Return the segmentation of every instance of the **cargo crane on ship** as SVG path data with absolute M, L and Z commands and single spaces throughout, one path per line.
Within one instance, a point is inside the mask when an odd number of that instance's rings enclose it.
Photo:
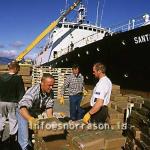
M 81 0 L 78 0 L 74 2 L 67 10 L 63 12 L 61 16 L 56 20 L 51 23 L 44 31 L 40 33 L 41 34 L 37 36 L 25 49 L 26 50 L 24 50 L 16 57 L 16 61 L 21 62 L 24 57 L 25 56 L 41 41 L 44 37 L 56 27 L 61 20 L 65 17 L 73 10 L 77 7 Z

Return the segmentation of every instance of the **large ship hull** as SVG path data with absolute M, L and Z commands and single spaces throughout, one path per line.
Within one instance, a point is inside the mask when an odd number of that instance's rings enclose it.
M 125 32 L 115 34 L 111 36 L 107 36 L 103 38 L 103 39 L 85 46 L 80 48 L 76 48 L 75 50 L 68 53 L 50 62 L 43 64 L 49 66 L 61 68 L 59 67 L 70 67 L 74 64 L 79 64 L 81 71 L 85 78 L 85 84 L 94 84 L 95 80 L 92 74 L 92 67 L 95 62 L 101 62 L 105 64 L 107 68 L 107 74 L 114 84 L 119 84 L 123 88 L 131 89 L 135 90 L 150 91 L 150 58 L 149 60 L 150 54 L 150 24 L 136 29 Z

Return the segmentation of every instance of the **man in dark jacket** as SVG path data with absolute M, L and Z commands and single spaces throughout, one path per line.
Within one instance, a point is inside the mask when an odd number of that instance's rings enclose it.
M 8 68 L 9 72 L 4 74 L 0 75 L 0 137 L 2 137 L 2 135 L 5 125 L 7 119 L 8 119 L 9 125 L 9 129 L 10 139 L 14 139 L 12 138 L 16 136 L 15 135 L 18 129 L 18 125 L 16 117 L 16 109 L 18 101 L 22 98 L 25 92 L 23 81 L 21 76 L 17 75 L 18 72 L 20 68 L 19 64 L 15 61 L 12 61 L 12 62 L 8 64 Z

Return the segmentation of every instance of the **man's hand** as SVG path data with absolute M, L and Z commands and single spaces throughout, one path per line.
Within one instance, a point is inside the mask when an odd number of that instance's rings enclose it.
M 89 112 L 85 114 L 82 121 L 84 122 L 82 123 L 88 124 L 89 121 L 91 117 L 91 116 Z
M 60 101 L 59 101 L 61 105 L 64 105 L 64 96 L 61 96 Z
M 29 125 L 29 129 L 34 130 L 36 130 L 38 128 L 39 122 L 37 118 L 31 117 L 30 117 L 28 121 Z
M 88 90 L 83 89 L 83 96 L 86 96 L 88 92 L 86 91 Z

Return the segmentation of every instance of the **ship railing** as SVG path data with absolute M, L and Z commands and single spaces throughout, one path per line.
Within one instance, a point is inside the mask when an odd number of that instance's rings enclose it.
M 148 14 L 143 15 L 145 16 L 141 16 L 137 18 L 131 19 L 130 19 L 128 23 L 121 25 L 121 24 L 116 26 L 110 27 L 108 31 L 110 34 L 115 33 L 123 32 L 127 31 L 140 27 L 149 23 L 150 22 L 150 18 Z M 69 45 L 65 48 L 60 51 L 58 51 L 58 57 L 59 57 L 66 54 L 67 53 L 74 50 L 75 48 L 84 46 L 88 44 L 92 43 L 100 39 L 101 37 L 102 39 L 102 34 L 97 32 L 98 33 L 95 33 L 84 38 L 74 43 L 73 42 L 74 46 L 72 47 Z M 106 30 L 105 32 L 107 32 Z
M 137 28 L 147 24 L 149 21 L 150 23 L 149 15 L 147 14 L 143 15 L 145 16 L 141 16 L 139 17 L 134 19 L 130 19 L 127 24 L 119 25 L 111 27 L 110 26 L 110 31 L 114 33 L 119 32 L 124 32 Z
M 91 43 L 95 42 L 103 37 L 101 33 L 95 33 L 93 34 L 88 36 L 82 39 L 81 39 L 78 41 L 74 43 L 73 42 L 73 47 L 70 45 L 69 45 L 65 48 L 60 50 L 59 52 L 58 50 L 58 55 L 57 56 L 59 57 L 68 53 L 74 50 L 76 49 L 74 48 L 81 47 L 82 47 Z

